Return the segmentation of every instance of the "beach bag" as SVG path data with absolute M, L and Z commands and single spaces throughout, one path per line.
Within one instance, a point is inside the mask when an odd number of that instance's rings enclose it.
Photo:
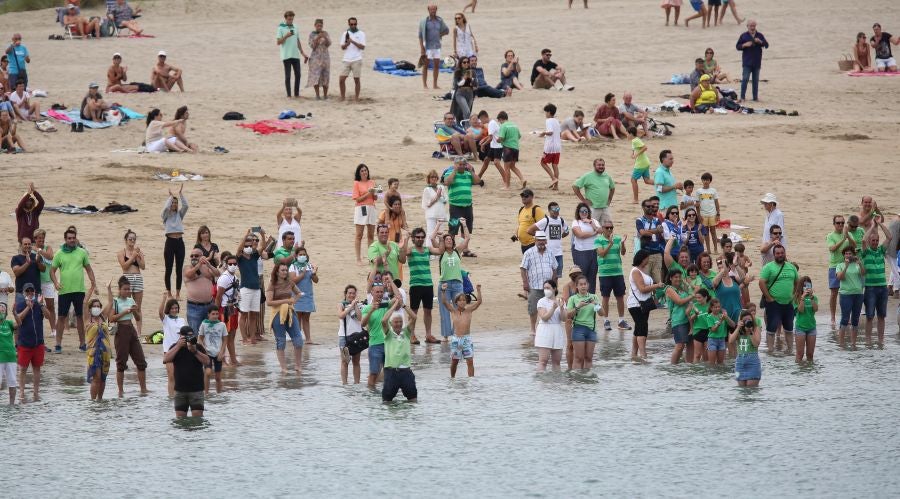
M 464 294 L 469 295 L 474 294 L 475 289 L 469 277 L 469 273 L 464 271 L 461 272 L 462 277 L 463 291 Z
M 119 125 L 123 118 L 123 114 L 119 110 L 113 109 L 104 112 L 103 117 L 105 121 L 110 123 L 115 126 Z
M 244 115 L 238 112 L 231 111 L 224 114 L 223 119 L 224 120 L 245 120 L 245 119 Z
M 100 37 L 111 37 L 115 35 L 116 31 L 114 22 L 107 18 L 101 22 L 100 31 Z
M 850 55 L 844 54 L 842 59 L 840 59 L 837 61 L 840 71 L 846 72 L 854 70 L 854 61 Z
M 416 71 L 416 66 L 412 63 L 408 61 L 404 60 L 400 60 L 402 61 L 397 61 L 395 64 L 396 69 L 412 71 Z
M 110 323 L 107 317 L 107 326 L 110 336 L 116 335 L 118 327 L 118 323 L 116 322 Z M 115 298 L 113 298 L 114 314 L 112 315 L 118 314 L 117 305 Z

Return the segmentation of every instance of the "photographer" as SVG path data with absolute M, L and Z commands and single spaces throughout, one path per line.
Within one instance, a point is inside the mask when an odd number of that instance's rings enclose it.
M 202 417 L 204 410 L 204 367 L 210 364 L 210 359 L 202 346 L 197 344 L 197 336 L 189 326 L 183 326 L 179 332 L 180 337 L 173 347 L 164 355 L 164 363 L 170 363 L 174 364 L 175 382 L 175 389 L 174 404 L 176 417 L 185 417 L 190 407 L 192 417 Z
M 757 387 L 761 378 L 761 365 L 758 353 L 758 347 L 761 341 L 760 330 L 755 324 L 750 311 L 742 311 L 740 316 L 739 327 L 729 334 L 728 341 L 731 345 L 737 343 L 737 358 L 735 364 L 736 377 L 738 386 L 747 387 Z

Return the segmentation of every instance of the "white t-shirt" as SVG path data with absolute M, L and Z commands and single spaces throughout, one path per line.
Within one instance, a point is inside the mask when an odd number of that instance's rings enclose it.
M 14 91 L 9 95 L 9 99 L 16 108 L 21 109 L 25 109 L 27 112 L 27 108 L 23 108 L 22 105 L 23 102 L 31 98 L 31 94 L 27 91 L 23 92 L 22 97 L 19 97 L 18 93 Z
M 346 324 L 346 328 L 350 330 L 350 334 L 353 334 L 362 330 L 363 329 L 360 322 L 360 317 L 358 317 L 356 310 L 351 310 L 345 317 L 344 319 L 339 319 L 338 337 L 342 337 L 346 336 L 345 324 Z M 348 304 L 344 306 L 345 311 L 349 304 Z
M 179 339 L 181 327 L 187 325 L 185 319 L 180 317 L 173 319 L 166 315 L 162 318 L 162 329 L 164 334 L 162 346 L 163 348 L 163 353 L 166 353 Z
M 5 272 L 0 272 L 0 289 L 4 289 L 8 288 L 13 287 L 13 284 L 9 274 Z M 0 294 L 0 303 L 7 304 L 8 310 L 8 318 L 12 317 L 12 306 L 8 303 L 8 299 L 9 293 L 3 290 Z
M 597 236 L 593 236 L 586 238 L 580 238 L 573 235 L 574 243 L 574 249 L 580 251 L 595 250 L 594 241 Z M 585 232 L 592 231 L 594 228 L 594 224 L 598 223 L 592 219 L 589 221 L 580 221 L 573 222 L 578 226 L 579 230 Z
M 217 281 L 217 287 L 221 287 L 225 290 L 220 301 L 220 306 L 225 307 L 233 297 L 235 290 L 231 288 L 237 278 L 235 275 L 233 275 L 226 271 L 221 274 Z
M 284 217 L 279 227 L 278 242 L 282 243 L 282 237 L 285 232 L 293 232 L 294 238 L 294 248 L 299 247 L 301 239 L 301 227 L 299 222 L 295 218 L 290 221 Z
M 351 43 L 347 47 L 344 51 L 343 62 L 353 62 L 362 60 L 363 56 L 363 50 Z M 341 46 L 347 41 L 347 37 L 356 42 L 365 46 L 366 42 L 366 38 L 364 32 L 360 30 L 354 33 L 347 31 L 344 32 L 341 37 Z
M 488 125 L 488 132 L 490 136 L 491 134 L 490 148 L 499 149 L 503 147 L 497 140 L 497 135 L 499 132 L 500 127 L 499 123 L 495 120 L 491 120 Z
M 546 121 L 546 132 L 551 132 L 551 134 L 544 137 L 544 146 L 543 153 L 560 153 L 562 145 L 560 134 L 561 130 L 560 122 L 555 118 L 548 118 Z
M 687 207 L 682 213 L 682 219 L 684 219 L 684 213 L 686 213 L 687 209 L 693 207 L 697 208 L 693 205 L 687 203 L 692 203 L 698 201 L 697 197 L 693 195 L 683 194 L 681 198 L 681 203 L 685 203 Z
M 700 215 L 706 217 L 714 217 L 716 214 L 715 200 L 718 200 L 718 195 L 715 188 L 711 187 L 707 189 L 701 188 L 694 190 L 695 197 L 700 200 Z
M 422 195 L 422 208 L 425 212 L 426 219 L 436 219 L 440 218 L 449 219 L 447 199 L 447 191 L 445 186 L 438 184 L 435 189 L 430 186 L 426 186 Z M 442 199 L 429 206 L 428 206 L 437 195 Z
M 548 216 L 543 217 L 536 222 L 538 229 L 547 233 L 548 238 L 547 247 L 550 251 L 551 255 L 556 256 L 561 256 L 563 252 L 561 240 L 569 231 L 569 227 L 562 217 L 553 218 Z
M 538 319 L 541 324 L 561 324 L 560 316 L 563 309 L 562 307 L 557 307 L 554 311 L 549 320 L 545 320 L 542 318 Z M 543 309 L 548 310 L 553 307 L 554 299 L 543 297 L 538 301 L 537 306 L 538 309 Z

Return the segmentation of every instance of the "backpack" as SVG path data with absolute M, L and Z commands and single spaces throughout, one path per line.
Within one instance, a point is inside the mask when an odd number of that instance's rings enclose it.
M 563 228 L 566 224 L 564 218 L 560 216 L 559 219 L 560 223 L 558 225 L 560 229 L 559 240 L 563 238 L 566 233 L 564 232 Z M 550 220 L 547 214 L 544 218 L 547 222 L 544 231 L 547 232 L 548 240 L 557 239 L 550 237 L 549 229 L 550 225 Z M 531 215 L 534 216 L 534 213 Z
M 414 71 L 416 70 L 416 66 L 414 64 L 406 60 L 396 61 L 395 66 L 396 68 L 402 70 L 407 70 Z
M 531 211 L 531 217 L 534 223 L 538 222 L 537 221 L 535 217 L 536 215 L 537 204 L 533 204 Z M 517 216 L 521 214 L 521 211 L 526 207 L 522 206 L 521 206 L 518 211 Z

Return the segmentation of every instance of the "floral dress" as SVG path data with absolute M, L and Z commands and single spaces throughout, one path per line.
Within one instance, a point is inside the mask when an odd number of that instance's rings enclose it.
M 307 87 L 315 86 L 319 85 L 324 86 L 328 86 L 330 77 L 330 56 L 328 50 L 331 44 L 330 38 L 327 32 L 321 32 L 325 35 L 323 40 L 319 41 L 315 41 L 319 33 L 314 31 L 310 33 L 308 42 L 311 49 L 308 64 L 308 76 Z

